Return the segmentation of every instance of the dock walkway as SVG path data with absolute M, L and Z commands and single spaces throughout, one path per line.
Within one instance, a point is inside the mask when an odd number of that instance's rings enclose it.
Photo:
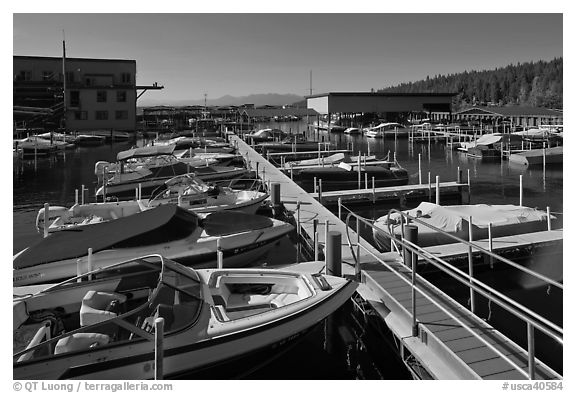
M 400 344 L 401 357 L 405 358 L 411 353 L 434 379 L 526 379 L 526 377 L 496 352 L 494 348 L 502 352 L 509 361 L 524 370 L 528 371 L 528 353 L 477 316 L 419 276 L 416 281 L 418 289 L 423 293 L 416 296 L 416 313 L 418 321 L 418 334 L 414 336 L 412 331 L 411 292 L 411 271 L 402 262 L 401 256 L 396 253 L 381 253 L 360 237 L 362 251 L 360 259 L 363 283 L 357 291 L 373 308 L 385 322 Z M 263 180 L 280 184 L 281 200 L 296 215 L 296 204 L 300 202 L 300 218 L 301 228 L 309 237 L 314 238 L 314 218 L 321 223 L 330 222 L 330 231 L 339 231 L 342 235 L 342 270 L 344 274 L 354 274 L 355 260 L 346 238 L 346 224 L 318 202 L 313 196 L 302 189 L 283 173 L 239 138 L 231 135 L 231 139 L 252 169 L 258 168 L 258 174 Z M 536 359 L 534 376 L 539 379 L 558 379 L 562 377 Z M 325 230 L 318 230 L 319 243 L 324 243 Z M 355 241 L 357 234 L 348 228 L 351 241 Z M 471 333 L 476 333 L 490 344 L 490 346 Z

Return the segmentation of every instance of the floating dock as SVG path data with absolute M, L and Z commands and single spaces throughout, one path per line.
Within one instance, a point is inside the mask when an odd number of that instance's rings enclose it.
M 287 176 L 238 137 L 231 135 L 231 141 L 253 170 L 257 167 L 257 174 L 266 182 L 280 185 L 281 202 L 297 217 L 299 238 L 317 239 L 316 244 L 325 244 L 327 236 L 331 236 L 327 230 L 340 232 L 342 241 L 341 246 L 342 272 L 346 275 L 361 275 L 361 284 L 357 292 L 366 304 L 370 306 L 388 327 L 398 345 L 399 354 L 406 363 L 409 358 L 417 361 L 429 376 L 436 379 L 562 379 L 560 375 L 538 360 L 530 356 L 530 351 L 519 346 L 471 311 L 455 301 L 419 275 L 413 275 L 412 270 L 403 263 L 403 258 L 395 252 L 381 253 L 316 200 L 314 196 L 304 191 Z

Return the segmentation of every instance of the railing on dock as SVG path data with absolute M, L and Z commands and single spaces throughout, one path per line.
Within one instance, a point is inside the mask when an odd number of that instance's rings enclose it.
M 397 238 L 391 229 L 387 232 L 377 227 L 367 219 L 343 207 L 349 212 L 346 218 L 346 238 L 355 262 L 356 277 L 360 276 L 361 267 L 359 262 L 361 250 L 363 250 L 406 283 L 412 287 L 412 326 L 413 336 L 418 336 L 418 314 L 416 304 L 416 292 L 427 299 L 485 345 L 497 355 L 525 377 L 529 379 L 534 379 L 536 366 L 535 349 L 535 328 L 563 346 L 563 328 L 536 313 L 474 277 L 470 251 L 469 256 L 469 271 L 465 272 L 453 266 L 415 244 L 408 234 L 407 223 L 411 221 L 435 229 L 456 241 L 466 244 L 470 250 L 474 248 L 492 259 L 496 259 L 520 270 L 542 281 L 563 291 L 563 285 L 556 281 L 500 256 L 473 243 L 463 240 L 429 225 L 401 211 L 390 211 L 400 215 L 402 228 L 401 237 Z M 471 312 L 475 314 L 475 294 L 479 294 L 521 320 L 526 323 L 527 337 L 528 371 L 524 370 L 505 354 L 468 326 L 461 321 L 424 291 L 418 287 L 418 279 L 425 281 L 417 272 L 419 259 L 429 263 L 460 283 L 468 287 L 470 291 L 470 304 Z M 396 251 L 404 257 L 404 263 L 407 269 L 411 271 L 411 281 L 392 268 L 379 256 L 361 244 L 360 223 L 365 225 L 389 238 Z M 352 241 L 348 232 L 351 217 L 356 220 L 356 243 Z

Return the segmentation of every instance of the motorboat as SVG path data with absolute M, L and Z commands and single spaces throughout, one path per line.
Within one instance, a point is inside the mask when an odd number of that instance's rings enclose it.
M 194 212 L 202 217 L 218 211 L 236 211 L 254 215 L 262 203 L 269 196 L 266 192 L 261 192 L 256 189 L 241 190 L 207 184 L 192 174 L 186 174 L 169 179 L 164 185 L 153 191 L 149 199 L 76 204 L 69 208 L 58 206 L 49 206 L 47 213 L 44 208 L 39 209 L 36 220 L 36 227 L 39 233 L 43 232 L 46 224 L 49 232 L 77 227 L 83 225 L 95 224 L 128 216 L 165 204 L 175 204 L 183 208 Z M 49 221 L 45 223 L 43 218 L 48 215 Z
M 37 136 L 44 139 L 49 140 L 53 140 L 67 142 L 68 144 L 72 144 L 72 147 L 75 143 L 76 137 L 73 135 L 64 133 L 54 132 L 45 132 L 47 133 L 38 134 Z
M 71 277 L 75 274 L 78 263 L 86 263 L 96 268 L 110 265 L 114 260 L 125 259 L 162 250 L 162 254 L 183 264 L 199 267 L 215 267 L 217 246 L 219 242 L 224 256 L 224 262 L 227 267 L 244 266 L 267 254 L 281 238 L 293 230 L 293 226 L 285 222 L 262 216 L 230 211 L 215 212 L 202 219 L 195 213 L 172 204 L 166 204 L 139 213 L 93 225 L 83 225 L 51 233 L 13 257 L 13 285 L 19 286 L 58 281 Z M 92 248 L 92 255 L 87 251 Z
M 336 166 L 343 162 L 354 165 L 358 162 L 358 156 L 352 156 L 346 153 L 339 152 L 341 153 L 335 153 L 331 155 L 322 157 L 303 160 L 286 162 L 284 165 L 284 169 L 291 169 L 297 170 L 300 168 L 311 166 Z M 366 163 L 367 165 L 372 162 L 376 161 L 376 156 L 374 155 L 367 156 L 361 156 L 362 164 Z
M 508 157 L 511 164 L 517 164 L 525 166 L 543 166 L 544 162 L 548 165 L 557 165 L 563 163 L 563 146 L 558 146 L 542 149 L 535 149 L 512 154 Z
M 21 152 L 22 158 L 46 157 L 54 154 L 60 149 L 56 143 L 50 143 L 50 141 L 34 136 L 29 137 L 13 141 L 13 149 L 18 152 Z
M 106 141 L 106 137 L 102 135 L 86 134 L 78 134 L 75 138 L 75 144 L 78 146 L 98 146 L 104 144 Z
M 134 138 L 134 135 L 128 132 L 124 131 L 114 130 L 110 129 L 110 130 L 103 129 L 101 130 L 97 130 L 83 131 L 83 134 L 86 135 L 104 137 L 105 141 L 112 142 L 116 142 L 127 141 Z
M 354 127 L 349 127 L 344 130 L 345 135 L 346 134 L 353 135 L 357 135 L 362 134 L 362 132 L 360 128 Z
M 380 123 L 379 125 L 365 129 L 364 128 L 364 133 L 366 137 L 377 138 L 383 138 L 387 134 L 391 134 L 398 133 L 398 129 L 402 129 L 402 134 L 406 134 L 405 128 L 401 124 L 394 122 L 389 122 L 387 123 Z
M 155 338 L 162 334 L 162 378 L 175 378 L 222 365 L 226 362 L 272 348 L 278 349 L 304 334 L 343 305 L 354 293 L 357 283 L 344 278 L 321 274 L 323 262 L 308 262 L 277 269 L 252 268 L 248 269 L 191 269 L 159 255 L 148 255 L 130 260 L 118 260 L 111 266 L 82 274 L 58 284 L 42 288 L 26 287 L 14 288 L 13 309 L 13 379 L 18 380 L 49 380 L 60 379 L 107 380 L 152 379 L 160 366 L 155 364 Z M 163 329 L 157 329 L 158 318 L 163 318 Z
M 547 213 L 533 208 L 513 205 L 490 205 L 484 204 L 443 206 L 423 201 L 418 207 L 404 212 L 420 221 L 464 240 L 469 240 L 469 221 L 472 216 L 472 240 L 488 239 L 488 227 L 491 223 L 492 237 L 499 237 L 545 230 L 547 229 Z M 376 244 L 382 249 L 386 250 L 390 248 L 390 239 L 381 232 L 389 233 L 393 232 L 396 237 L 400 237 L 402 229 L 399 214 L 393 213 L 379 218 L 374 222 L 373 235 Z M 413 221 L 409 224 L 418 226 L 418 245 L 424 247 L 455 243 L 455 240 L 417 221 Z M 551 220 L 556 218 L 552 215 Z
M 246 134 L 245 138 L 248 143 L 256 143 L 254 144 L 265 142 L 282 140 L 289 136 L 285 132 L 279 129 L 265 128 L 267 129 L 261 129 L 254 132 L 255 133 Z
M 269 152 L 294 152 L 311 151 L 315 151 L 319 149 L 320 142 L 314 141 L 310 141 L 306 139 L 305 135 L 301 134 L 293 134 L 283 140 L 279 142 L 266 142 L 259 144 L 259 145 L 264 153 Z
M 491 158 L 500 158 L 502 155 L 502 150 L 504 146 L 508 146 L 508 149 L 516 149 L 521 147 L 522 139 L 517 135 L 513 134 L 491 133 L 489 134 L 485 134 L 481 136 L 476 140 L 472 142 L 461 142 L 458 150 L 465 151 L 469 157 L 482 158 L 482 159 Z
M 372 165 L 361 163 L 360 167 L 356 164 L 350 164 L 342 162 L 337 165 L 306 167 L 298 170 L 293 174 L 298 177 L 296 181 L 304 188 L 310 192 L 314 189 L 314 180 L 318 181 L 322 180 L 322 191 L 336 191 L 346 189 L 353 189 L 358 188 L 358 178 L 363 185 L 367 177 L 370 185 L 374 184 L 374 187 L 387 187 L 405 185 L 409 183 L 409 175 L 406 169 L 403 168 L 395 163 L 382 161 Z
M 113 197 L 120 199 L 132 198 L 135 194 L 135 189 L 139 190 L 140 198 L 148 197 L 153 190 L 175 176 L 193 172 L 200 180 L 213 181 L 230 179 L 242 177 L 248 173 L 247 168 L 209 165 L 207 161 L 199 158 L 177 159 L 173 154 L 175 145 L 158 145 L 131 149 L 117 153 L 117 163 L 112 173 L 109 163 L 101 162 L 96 163 L 95 171 L 97 175 L 101 173 L 103 185 L 96 192 L 96 198 Z

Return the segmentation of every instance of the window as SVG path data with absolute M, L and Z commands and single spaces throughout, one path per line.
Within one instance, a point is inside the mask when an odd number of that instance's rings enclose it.
M 97 102 L 106 102 L 107 100 L 107 91 L 97 91 Z
M 122 73 L 121 76 L 121 83 L 123 84 L 127 84 L 131 83 L 131 74 L 129 73 Z
M 80 100 L 79 91 L 73 91 L 75 90 L 71 91 L 70 92 L 70 106 L 73 107 L 78 107 L 80 104 Z
M 55 74 L 51 71 L 43 71 L 42 74 L 42 80 L 46 81 L 51 80 L 53 79 L 54 75 Z
M 16 76 L 16 80 L 19 81 L 30 81 L 31 79 L 31 72 L 29 71 L 20 71 Z
M 118 120 L 124 120 L 128 119 L 128 111 L 125 111 L 121 110 L 119 111 L 115 111 L 115 119 Z
M 93 85 L 93 81 L 92 78 L 90 78 L 86 77 L 85 80 L 85 85 L 88 87 Z
M 117 91 L 117 102 L 126 102 L 127 100 L 127 92 L 125 91 Z
M 74 114 L 74 119 L 77 120 L 87 120 L 87 112 L 85 111 L 75 111 Z
M 108 120 L 108 111 L 97 111 L 96 110 L 95 115 L 96 120 Z
M 66 74 L 66 82 L 69 83 L 73 83 L 75 80 L 74 76 L 74 72 L 70 71 L 67 71 Z

